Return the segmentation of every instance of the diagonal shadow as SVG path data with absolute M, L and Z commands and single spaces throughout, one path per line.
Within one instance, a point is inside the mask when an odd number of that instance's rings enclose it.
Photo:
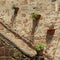
M 12 42 L 11 43 L 10 39 L 6 38 L 3 34 L 0 33 L 0 39 L 4 41 L 6 41 L 10 43 L 12 45 L 19 51 L 26 56 L 30 58 L 32 57 L 29 56 L 20 49 Z
M 26 38 L 22 36 L 21 36 L 14 31 L 10 28 L 9 29 L 9 25 L 6 25 L 2 22 L 0 22 L 0 24 L 4 25 L 2 26 L 4 27 L 13 34 L 14 34 L 15 37 L 20 39 L 23 40 L 27 45 L 28 43 L 28 47 L 29 45 L 32 49 L 32 46 L 30 42 L 28 42 L 27 38 Z

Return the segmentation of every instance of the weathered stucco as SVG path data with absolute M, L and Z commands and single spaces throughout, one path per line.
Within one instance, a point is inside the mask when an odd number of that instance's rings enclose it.
M 40 20 L 37 29 L 36 27 L 36 31 L 34 35 L 34 42 L 35 44 L 41 41 L 42 42 L 46 44 L 46 34 L 49 24 L 50 26 L 52 21 L 53 22 L 55 23 L 55 28 L 56 30 L 53 38 L 51 42 L 50 44 L 49 42 L 47 49 L 48 47 L 47 51 L 48 55 L 52 57 L 53 59 L 54 60 L 59 60 L 60 58 L 60 52 L 59 54 L 60 47 L 59 49 L 60 45 L 60 41 L 59 43 L 60 37 L 60 11 L 56 11 L 56 7 L 55 4 L 58 3 L 56 4 L 60 3 L 59 0 L 58 0 L 55 2 L 51 2 L 51 0 L 0 0 L 0 21 L 2 21 L 6 24 L 7 24 L 15 31 L 21 36 L 25 37 L 26 38 L 30 39 L 31 35 L 32 24 L 32 20 L 31 13 L 34 12 L 41 15 L 42 16 Z M 14 9 L 13 11 L 12 6 L 15 4 L 18 8 L 19 6 L 19 10 L 13 25 L 12 27 L 11 22 L 12 24 L 11 20 L 14 13 Z M 9 35 L 8 31 L 5 30 L 7 29 L 3 29 L 5 28 L 1 26 L 1 23 L 0 25 L 0 29 L 5 35 L 5 32 L 8 36 Z M 11 38 L 14 36 L 10 35 Z

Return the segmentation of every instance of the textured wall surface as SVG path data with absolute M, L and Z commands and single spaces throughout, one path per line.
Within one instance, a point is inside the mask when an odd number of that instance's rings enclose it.
M 55 5 L 59 3 L 60 3 L 59 0 L 55 1 L 57 2 L 53 2 L 50 0 L 0 0 L 0 22 L 2 19 L 3 22 L 7 24 L 20 35 L 25 37 L 28 38 L 31 36 L 32 22 L 31 13 L 36 12 L 34 13 L 41 14 L 41 16 L 42 16 L 40 20 L 36 31 L 34 35 L 34 38 L 35 42 L 33 43 L 38 43 L 36 42 L 41 41 L 45 43 L 46 43 L 46 34 L 49 24 L 50 26 L 53 21 L 55 24 L 55 28 L 56 30 L 53 38 L 51 42 L 51 43 L 48 44 L 48 50 L 47 48 L 48 55 L 52 56 L 53 60 L 60 60 L 60 52 L 59 54 L 60 48 L 59 49 L 60 45 L 60 40 L 59 42 L 60 38 L 60 11 L 56 11 L 56 6 Z M 15 6 L 19 7 L 19 10 L 15 20 L 13 26 L 11 26 L 11 20 L 14 13 L 14 10 L 12 8 L 13 5 L 17 5 Z M 3 26 L 2 28 L 0 24 L 0 30 L 4 31 Z M 5 32 L 8 33 L 8 32 L 9 31 Z

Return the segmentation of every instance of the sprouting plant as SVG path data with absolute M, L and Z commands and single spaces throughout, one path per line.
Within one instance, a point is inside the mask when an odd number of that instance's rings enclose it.
M 32 19 L 33 17 L 34 21 L 37 16 L 37 14 L 35 13 L 31 13 Z
M 34 48 L 37 50 L 41 50 L 45 48 L 46 46 L 46 45 L 42 43 L 38 43 L 36 47 Z
M 51 22 L 51 26 L 50 24 L 49 29 L 54 29 L 55 23 L 57 22 Z
M 51 26 L 48 28 L 53 29 L 54 29 L 54 24 L 51 24 L 53 25 L 49 25 Z
M 14 9 L 16 7 L 15 3 L 12 7 Z

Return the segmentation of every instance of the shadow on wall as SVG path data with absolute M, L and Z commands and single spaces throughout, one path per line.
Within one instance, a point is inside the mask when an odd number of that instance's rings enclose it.
M 51 35 L 47 34 L 46 37 L 46 42 L 49 43 L 52 41 L 53 35 Z

